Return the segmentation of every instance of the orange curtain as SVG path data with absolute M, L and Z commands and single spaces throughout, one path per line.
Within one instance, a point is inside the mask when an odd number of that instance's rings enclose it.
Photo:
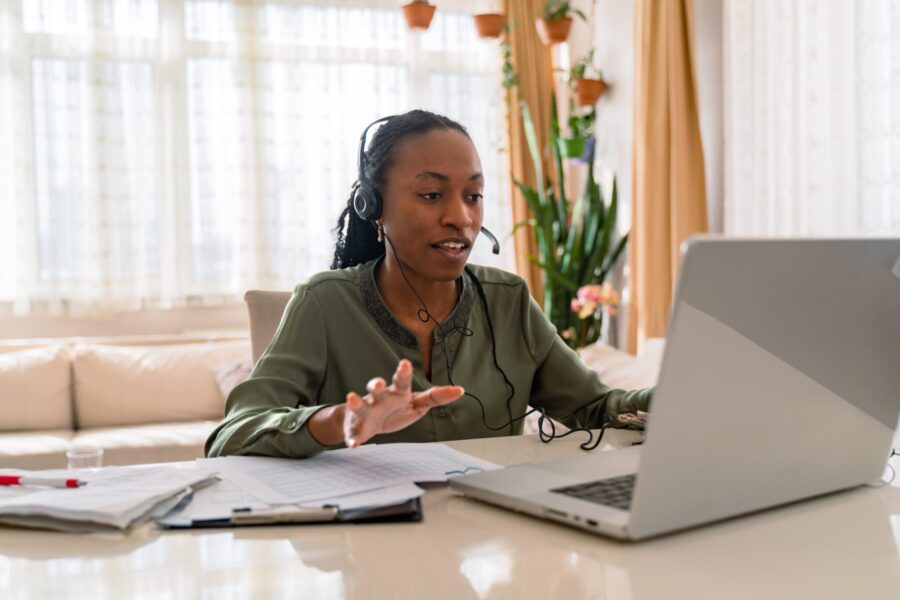
M 704 164 L 697 103 L 694 64 L 692 59 L 693 27 L 693 0 L 635 0 L 635 78 L 633 168 L 633 220 L 630 246 L 631 304 L 628 350 L 636 353 L 645 338 L 665 336 L 672 295 L 680 260 L 680 245 L 690 235 L 708 230 Z
M 511 177 L 530 184 L 536 183 L 533 165 L 525 137 L 519 105 L 520 100 L 526 102 L 530 110 L 538 139 L 539 147 L 544 148 L 549 133 L 553 83 L 552 59 L 550 49 L 541 43 L 535 30 L 535 20 L 541 13 L 544 0 L 504 0 L 503 10 L 511 29 L 509 36 L 513 64 L 519 76 L 519 85 L 511 89 L 507 96 L 509 153 Z M 528 227 L 520 227 L 515 234 L 516 259 L 517 271 L 527 282 L 532 295 L 540 304 L 543 300 L 543 271 L 528 260 L 528 255 L 538 256 L 537 244 L 532 229 Z M 531 215 L 525 200 L 511 181 L 512 194 L 513 223 L 520 223 L 529 219 Z

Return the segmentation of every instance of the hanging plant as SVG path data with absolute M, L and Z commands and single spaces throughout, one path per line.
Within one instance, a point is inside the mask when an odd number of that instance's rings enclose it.
M 593 47 L 589 52 L 572 66 L 568 72 L 568 80 L 574 94 L 576 103 L 580 106 L 593 106 L 605 91 L 607 86 L 604 80 L 602 71 L 593 64 L 594 51 Z
M 494 39 L 498 38 L 503 30 L 504 22 L 504 15 L 497 13 L 487 13 L 483 14 L 478 14 L 474 15 L 475 26 L 479 37 L 487 39 Z
M 500 43 L 500 47 L 503 60 L 502 69 L 502 86 L 507 90 L 517 86 L 519 81 L 512 59 L 512 54 L 511 45 L 509 41 L 509 32 L 516 24 L 514 21 L 512 24 L 504 23 L 502 29 L 502 35 Z
M 544 7 L 543 15 L 536 20 L 536 27 L 538 35 L 544 45 L 550 45 L 565 42 L 569 35 L 573 18 L 569 15 L 575 15 L 587 22 L 585 14 L 578 9 L 572 8 L 569 0 L 546 0 Z
M 559 136 L 557 140 L 560 156 L 565 158 L 583 161 L 592 150 L 593 130 L 596 120 L 596 111 L 592 108 L 587 111 L 578 112 L 571 100 L 569 106 L 569 116 L 567 122 L 569 135 L 565 137 Z
M 418 29 L 426 31 L 429 27 L 435 12 L 436 7 L 425 0 L 415 0 L 403 6 L 402 9 L 409 28 L 414 30 Z
M 574 88 L 577 104 L 580 106 L 593 106 L 597 102 L 599 98 L 605 91 L 607 87 L 606 83 L 601 79 L 594 79 L 582 78 L 574 81 Z

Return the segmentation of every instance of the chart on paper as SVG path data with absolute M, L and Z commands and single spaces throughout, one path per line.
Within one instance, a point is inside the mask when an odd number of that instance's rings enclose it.
M 245 490 L 251 490 L 258 500 L 272 504 L 307 502 L 405 483 L 446 481 L 451 476 L 500 468 L 493 463 L 487 462 L 438 444 L 390 444 L 363 446 L 359 448 L 328 451 L 307 459 L 295 459 L 248 457 L 230 457 L 201 460 L 205 468 L 214 468 Z

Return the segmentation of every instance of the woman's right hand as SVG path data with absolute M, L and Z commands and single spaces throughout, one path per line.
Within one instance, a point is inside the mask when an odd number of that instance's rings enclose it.
M 392 383 L 388 386 L 383 378 L 372 379 L 367 386 L 368 393 L 363 398 L 354 392 L 347 393 L 343 422 L 343 432 L 345 445 L 350 448 L 359 446 L 377 434 L 390 433 L 403 429 L 417 421 L 432 408 L 453 402 L 464 394 L 463 388 L 456 386 L 436 386 L 421 392 L 413 392 L 411 387 L 413 370 L 411 362 L 403 358 L 399 363 L 393 377 Z

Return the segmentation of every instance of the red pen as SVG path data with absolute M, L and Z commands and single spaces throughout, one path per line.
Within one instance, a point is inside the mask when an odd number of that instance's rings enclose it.
M 6 475 L 0 475 L 0 485 L 31 485 L 61 488 L 76 488 L 87 484 L 85 482 L 75 479 L 24 476 Z

